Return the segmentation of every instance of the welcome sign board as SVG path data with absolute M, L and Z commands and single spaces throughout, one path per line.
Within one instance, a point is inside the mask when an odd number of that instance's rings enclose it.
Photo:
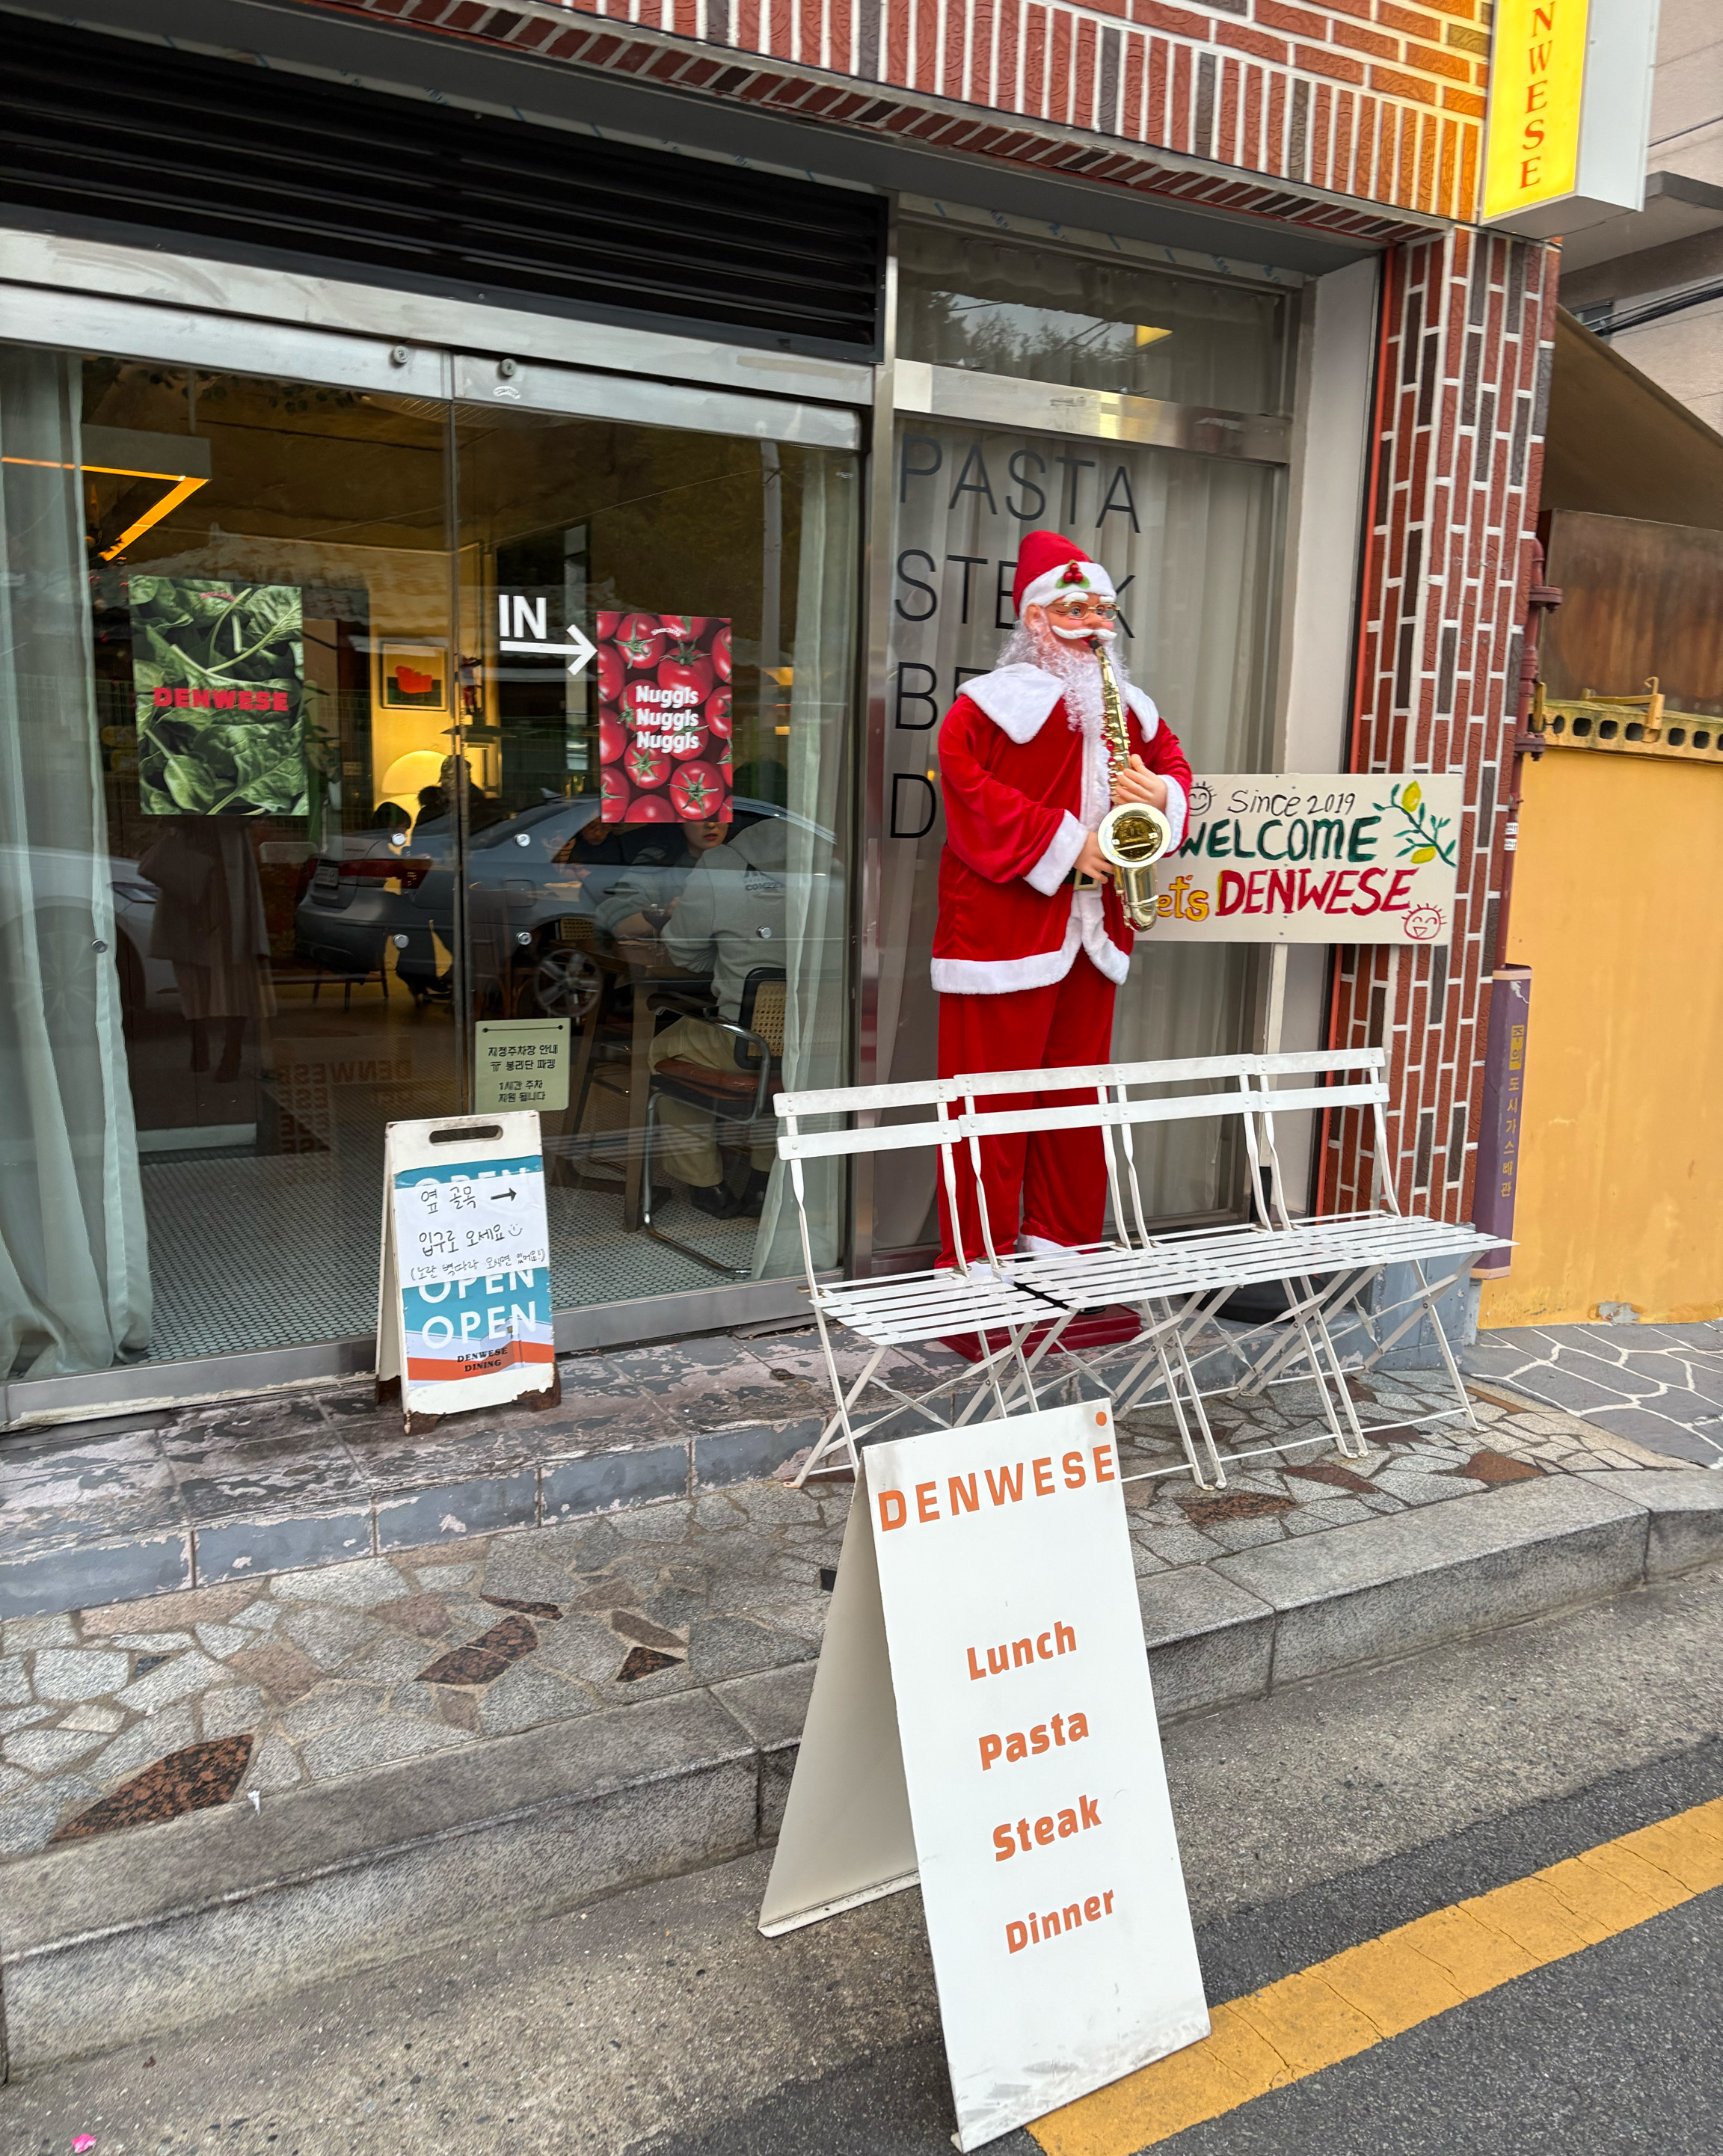
M 1208 2034 L 1208 2025 L 1161 1759 L 1109 1406 L 1103 1399 L 868 1447 L 857 1484 L 813 1693 L 760 1927 L 770 1936 L 915 1882 L 920 1876 L 961 2149 L 971 2150 Z
M 1447 944 L 1452 938 L 1464 781 L 1460 774 L 1331 774 L 1202 775 L 1192 779 L 1187 830 L 1180 848 L 1155 867 L 1159 919 L 1152 933 L 1162 941 Z

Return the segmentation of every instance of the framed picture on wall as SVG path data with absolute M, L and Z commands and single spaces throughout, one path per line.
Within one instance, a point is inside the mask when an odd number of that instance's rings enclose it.
M 375 643 L 378 672 L 377 703 L 382 709 L 441 714 L 449 711 L 449 662 L 447 648 L 440 643 L 420 639 L 382 639 Z

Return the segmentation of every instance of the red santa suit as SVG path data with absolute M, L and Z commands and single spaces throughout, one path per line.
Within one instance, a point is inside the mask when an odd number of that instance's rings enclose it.
M 1073 871 L 1085 833 L 1097 829 L 1111 802 L 1110 757 L 1100 726 L 1084 727 L 1066 701 L 1063 680 L 1034 664 L 1015 663 L 967 682 L 941 722 L 938 747 L 946 820 L 931 973 L 940 998 L 940 1075 L 1101 1063 L 1110 1059 L 1115 993 L 1128 969 L 1134 939 L 1115 882 L 1079 891 Z M 1098 1240 L 1103 1227 L 1106 1180 L 1100 1134 L 1091 1131 L 983 1142 L 983 1180 L 994 1249 L 1068 1247 Z M 1121 683 L 1132 748 L 1168 786 L 1165 811 L 1177 844 L 1184 836 L 1191 773 L 1181 747 L 1142 690 Z M 1019 552 L 1018 608 L 1057 594 L 1065 564 L 1090 562 L 1083 550 L 1054 533 L 1031 533 Z M 964 1259 L 985 1255 L 972 1183 L 959 1171 Z M 941 1263 L 952 1262 L 956 1245 L 941 1185 Z M 1091 564 L 1078 588 L 1112 594 L 1105 571 Z M 1037 1097 L 1046 1106 L 1084 1096 L 1051 1092 Z M 998 1100 L 1001 1109 L 1027 1105 L 1018 1095 Z

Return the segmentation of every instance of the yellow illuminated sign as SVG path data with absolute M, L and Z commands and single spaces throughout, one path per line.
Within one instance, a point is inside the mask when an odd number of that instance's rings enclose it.
M 1483 217 L 1486 222 L 1576 192 L 1590 0 L 1496 0 L 1485 145 Z

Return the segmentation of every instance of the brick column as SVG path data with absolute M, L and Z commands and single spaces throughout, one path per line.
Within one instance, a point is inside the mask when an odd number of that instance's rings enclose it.
M 1557 254 L 1543 245 L 1461 229 L 1394 249 L 1387 266 L 1351 767 L 1355 771 L 1464 772 L 1465 803 L 1453 946 L 1446 949 L 1354 946 L 1339 951 L 1331 1014 L 1331 1045 L 1389 1047 L 1391 1174 L 1401 1204 L 1451 1220 L 1470 1217 L 1479 1090 L 1501 875 L 1518 649 L 1537 512 L 1552 343 Z M 1350 1111 L 1326 1119 L 1320 1183 L 1321 1208 L 1346 1210 L 1369 1202 L 1373 1150 L 1364 1117 Z

